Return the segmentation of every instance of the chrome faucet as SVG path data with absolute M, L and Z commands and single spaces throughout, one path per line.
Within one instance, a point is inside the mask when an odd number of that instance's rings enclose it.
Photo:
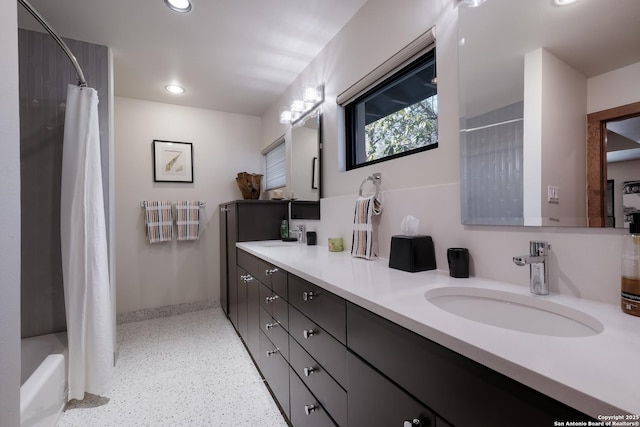
M 303 243 L 306 241 L 305 237 L 306 229 L 305 225 L 301 224 L 300 223 L 297 227 L 298 237 L 298 242 Z
M 530 293 L 537 295 L 549 295 L 548 274 L 548 252 L 551 247 L 547 241 L 530 241 L 530 254 L 526 255 L 513 257 L 514 263 L 519 266 L 530 265 Z

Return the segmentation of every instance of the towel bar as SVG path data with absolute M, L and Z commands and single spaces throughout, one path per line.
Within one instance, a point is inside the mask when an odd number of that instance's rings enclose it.
M 206 201 L 198 201 L 199 208 L 200 207 L 206 207 Z M 145 201 L 141 201 L 140 203 L 140 207 L 143 208 L 145 208 L 147 202 Z M 172 206 L 174 206 L 177 204 L 174 202 L 172 202 Z
M 361 184 L 359 190 L 359 196 L 362 197 L 363 195 L 363 188 L 367 181 L 372 181 L 375 187 L 375 192 L 374 197 L 379 200 L 380 193 L 381 173 L 375 173 L 370 176 L 367 177 Z

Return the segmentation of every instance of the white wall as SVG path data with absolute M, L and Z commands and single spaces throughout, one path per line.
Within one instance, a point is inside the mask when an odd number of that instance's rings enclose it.
M 285 127 L 279 124 L 278 116 L 280 107 L 286 105 L 289 98 L 301 92 L 306 82 L 325 83 L 325 101 L 322 106 L 324 150 L 323 155 L 323 195 L 327 197 L 357 192 L 362 180 L 374 172 L 382 172 L 384 188 L 403 188 L 429 183 L 435 184 L 459 181 L 458 107 L 457 44 L 457 11 L 454 7 L 456 2 L 445 0 L 420 1 L 408 0 L 393 2 L 386 0 L 369 0 L 352 19 L 311 63 L 289 89 L 263 116 L 262 147 L 266 146 L 285 133 Z M 434 25 L 436 26 L 439 103 L 440 116 L 438 121 L 440 138 L 439 148 L 388 162 L 344 172 L 339 171 L 345 167 L 340 162 L 343 136 L 339 125 L 340 113 L 335 101 L 336 96 Z
M 303 83 L 315 80 L 326 85 L 326 100 L 323 106 L 324 119 L 323 198 L 321 202 L 321 221 L 312 225 L 318 230 L 319 243 L 325 245 L 327 236 L 344 236 L 347 247 L 351 239 L 351 219 L 360 182 L 373 171 L 381 171 L 384 209 L 377 228 L 381 257 L 388 257 L 391 235 L 400 233 L 399 224 L 403 216 L 411 214 L 421 219 L 420 232 L 434 236 L 439 269 L 447 269 L 445 254 L 447 247 L 464 246 L 471 250 L 473 275 L 528 285 L 529 269 L 516 266 L 511 257 L 528 252 L 530 240 L 547 240 L 552 244 L 550 278 L 552 290 L 612 303 L 619 303 L 620 281 L 620 230 L 587 229 L 583 228 L 470 226 L 460 226 L 459 177 L 457 20 L 456 2 L 443 0 L 391 2 L 387 0 L 369 0 L 359 12 L 300 76 L 279 101 L 263 115 L 262 146 L 266 145 L 285 132 L 278 122 L 279 109 L 293 93 L 300 91 Z M 352 83 L 399 50 L 432 25 L 436 25 L 439 105 L 439 149 L 348 172 L 340 172 L 339 155 L 343 143 L 335 97 Z
M 587 79 L 583 75 L 549 52 L 543 49 L 542 122 L 542 168 L 541 184 L 542 226 L 586 226 L 586 187 L 585 183 L 586 171 L 586 125 Z M 559 187 L 559 203 L 551 203 L 547 202 L 548 186 Z
M 117 304 L 118 313 L 176 304 L 219 299 L 219 219 L 218 204 L 228 201 L 242 198 L 234 178 L 238 172 L 261 172 L 262 164 L 258 141 L 260 137 L 261 119 L 256 117 L 115 97 L 115 145 Z M 153 245 L 146 243 L 143 214 L 139 203 L 144 200 L 204 200 L 207 207 L 201 211 L 203 228 L 200 240 L 193 242 L 171 242 Z M 193 143 L 194 163 L 194 183 L 157 183 L 153 182 L 152 143 L 154 139 Z
M 537 49 L 525 55 L 524 90 L 524 109 L 523 136 L 523 186 L 523 212 L 525 225 L 541 225 L 542 221 L 542 188 L 540 184 L 542 180 L 542 155 L 543 151 L 542 126 L 542 95 L 543 49 Z
M 18 71 L 17 7 L 14 1 L 3 1 L 0 5 L 0 50 L 2 54 L 0 65 L 0 139 L 2 143 L 2 156 L 0 156 L 0 209 L 2 213 L 0 224 L 0 264 L 2 297 L 0 301 L 0 422 L 3 426 L 16 426 L 20 424 L 20 255 L 20 161 Z
M 529 268 L 515 265 L 511 257 L 528 253 L 530 240 L 546 240 L 551 244 L 550 259 L 550 291 L 616 304 L 620 304 L 620 236 L 625 231 L 608 229 L 590 229 L 551 227 L 479 226 L 463 226 L 460 222 L 459 184 L 455 183 L 384 191 L 383 196 L 383 213 L 377 220 L 375 231 L 379 244 L 379 257 L 389 258 L 391 236 L 401 234 L 400 223 L 405 216 L 412 215 L 420 220 L 419 233 L 432 236 L 435 248 L 437 268 L 448 272 L 446 249 L 450 247 L 465 247 L 469 249 L 471 258 L 470 275 L 508 282 L 529 287 Z M 357 194 L 327 198 L 321 200 L 321 221 L 316 226 L 319 244 L 327 246 L 327 237 L 344 237 L 346 251 L 350 248 L 353 213 Z
M 588 89 L 587 112 L 591 113 L 608 109 L 636 102 L 640 102 L 640 69 L 640 62 L 588 79 Z
M 297 127 L 292 130 L 290 139 L 292 147 L 291 154 L 290 170 L 291 187 L 294 192 L 295 197 L 300 200 L 318 200 L 318 189 L 311 189 L 312 179 L 312 159 L 318 155 L 318 130 L 304 127 Z

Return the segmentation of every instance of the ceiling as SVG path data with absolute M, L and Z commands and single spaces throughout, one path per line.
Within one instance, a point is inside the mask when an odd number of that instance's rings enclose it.
M 114 92 L 118 96 L 252 115 L 261 115 L 279 98 L 311 61 L 362 6 L 367 0 L 192 0 L 192 11 L 185 14 L 173 12 L 160 0 L 30 0 L 31 4 L 60 36 L 112 47 L 114 62 Z M 18 6 L 18 27 L 39 31 L 43 30 L 22 7 Z M 178 83 L 187 90 L 183 95 L 173 95 L 163 90 L 166 84 Z
M 470 8 L 462 6 L 459 11 L 459 34 L 461 38 L 461 55 L 460 73 L 466 87 L 473 87 L 473 93 L 466 93 L 466 115 L 471 116 L 521 100 L 523 91 L 524 55 L 542 47 L 588 78 L 596 76 L 640 61 L 640 0 L 615 0 L 615 2 L 598 0 L 582 0 L 564 7 L 555 6 L 553 0 L 489 0 L 480 7 Z M 503 94 L 505 99 L 500 99 L 495 94 Z M 493 100 L 497 105 L 489 105 Z

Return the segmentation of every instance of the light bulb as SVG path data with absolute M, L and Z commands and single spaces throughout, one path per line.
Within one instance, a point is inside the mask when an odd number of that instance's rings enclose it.
M 312 87 L 308 87 L 304 90 L 303 99 L 305 103 L 308 103 L 313 104 L 318 101 L 318 97 L 319 98 L 317 89 Z
M 286 124 L 290 123 L 292 118 L 292 114 L 290 110 L 286 109 L 283 109 L 280 113 L 280 123 L 282 124 Z
M 303 101 L 299 99 L 294 99 L 296 100 L 292 101 L 291 107 L 291 111 L 294 112 L 300 112 L 304 110 L 304 103 Z

